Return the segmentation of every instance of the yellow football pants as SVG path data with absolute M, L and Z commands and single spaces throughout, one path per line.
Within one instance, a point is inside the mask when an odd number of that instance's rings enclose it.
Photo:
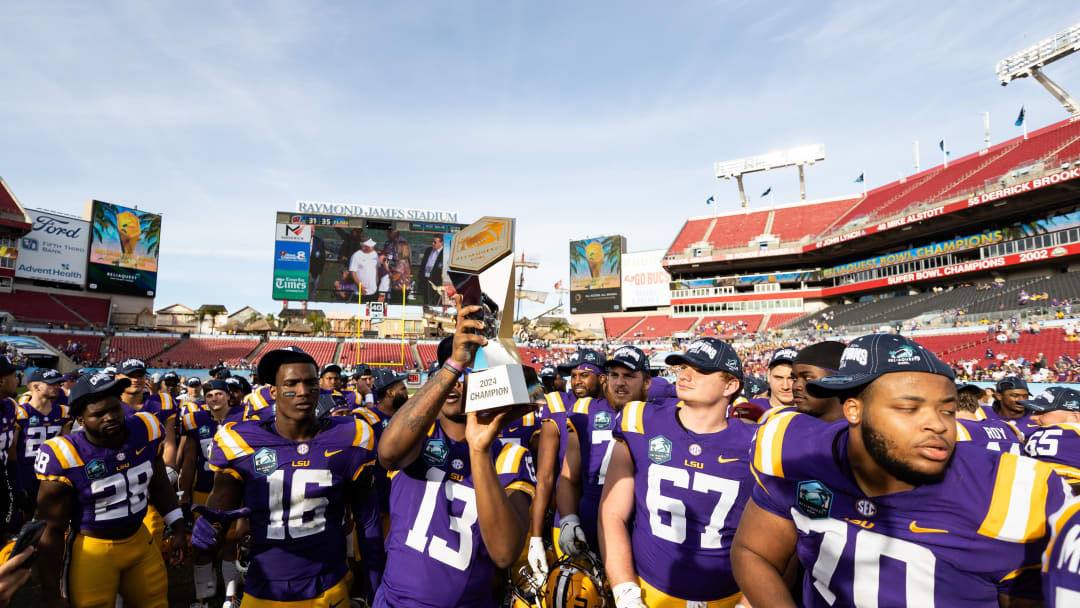
M 294 601 L 277 601 L 258 598 L 245 594 L 241 602 L 241 608 L 340 608 L 349 606 L 350 599 L 351 575 L 347 574 L 341 581 L 314 598 L 308 600 Z
M 694 601 L 681 599 L 670 596 L 650 585 L 639 576 L 638 583 L 642 590 L 642 600 L 650 608 L 733 608 L 741 597 L 743 593 L 739 592 L 722 599 L 705 601 Z
M 168 608 L 168 578 L 161 551 L 154 545 L 146 528 L 141 526 L 134 535 L 122 540 L 107 540 L 77 535 L 72 544 L 68 577 L 69 602 L 72 608 L 113 608 L 118 593 L 123 597 L 125 604 L 142 608 Z

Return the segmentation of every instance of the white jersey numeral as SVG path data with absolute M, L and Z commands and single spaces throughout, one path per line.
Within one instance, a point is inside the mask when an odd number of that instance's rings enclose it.
M 91 482 L 91 494 L 95 501 L 95 521 L 105 521 L 122 518 L 132 514 L 136 514 L 146 508 L 148 500 L 148 488 L 153 471 L 151 461 L 145 461 L 125 471 Z
M 460 571 L 465 571 L 470 564 L 473 552 L 472 526 L 477 520 L 475 493 L 472 488 L 453 481 L 444 481 L 445 472 L 439 469 L 429 468 L 423 497 L 413 525 L 407 534 L 406 545 Z M 438 501 L 440 491 L 444 493 L 447 503 L 447 509 L 452 513 L 454 502 L 464 503 L 460 516 L 449 515 L 449 529 L 458 536 L 456 550 L 451 549 L 452 543 L 438 536 L 428 534 Z
M 880 583 L 880 565 L 882 556 L 901 562 L 905 565 L 905 606 L 912 608 L 934 607 L 934 593 L 936 557 L 930 549 L 904 540 L 880 534 L 861 528 L 855 535 L 852 598 L 857 608 L 877 608 Z M 848 525 L 836 519 L 810 519 L 793 507 L 791 511 L 795 525 L 804 534 L 819 533 L 823 535 L 817 558 L 811 570 L 814 580 L 814 588 L 830 606 L 836 601 L 836 594 L 828 589 L 847 542 Z
M 709 522 L 700 535 L 700 547 L 707 549 L 721 548 L 722 544 L 720 531 L 738 496 L 740 483 L 698 471 L 693 473 L 691 484 L 691 473 L 685 469 L 655 464 L 651 464 L 648 471 L 648 485 L 646 501 L 652 535 L 680 545 L 687 539 L 686 504 L 679 499 L 661 494 L 661 482 L 667 481 L 677 488 L 688 489 L 705 494 L 717 492 L 719 497 L 711 513 Z M 670 523 L 664 523 L 663 513 L 667 513 Z
M 325 530 L 326 522 L 325 513 L 330 501 L 325 497 L 310 497 L 306 495 L 308 486 L 330 487 L 333 483 L 331 471 L 322 469 L 293 469 L 289 500 L 286 505 L 284 489 L 286 473 L 286 469 L 278 469 L 267 477 L 268 482 L 269 522 L 267 528 L 267 538 L 273 540 L 283 540 L 287 537 L 295 539 L 317 534 Z
M 595 445 L 601 444 L 605 445 L 605 450 L 596 479 L 596 485 L 603 486 L 606 478 L 606 472 L 610 462 L 615 444 L 615 441 L 611 430 L 592 430 L 592 444 Z
M 49 425 L 47 426 L 35 426 L 27 428 L 26 432 L 25 443 L 24 458 L 35 458 L 41 445 L 46 441 L 60 434 L 62 427 L 61 425 Z
M 1062 433 L 1062 429 L 1049 429 L 1038 431 L 1031 436 L 1025 444 L 1025 450 L 1029 456 L 1033 457 L 1046 456 L 1056 456 L 1058 452 L 1058 438 Z

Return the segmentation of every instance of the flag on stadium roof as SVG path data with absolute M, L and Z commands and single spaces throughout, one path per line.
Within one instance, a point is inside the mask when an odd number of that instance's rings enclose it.
M 1023 105 L 1020 110 L 1017 118 L 1015 122 L 1015 126 L 1022 126 L 1025 121 L 1025 109 Z
M 771 193 L 771 187 L 770 185 L 761 195 L 762 199 L 763 198 Z
M 864 178 L 864 173 L 860 173 L 860 174 L 856 180 L 853 181 L 856 183 L 864 183 L 865 179 Z
M 705 201 L 707 205 L 711 205 L 714 201 L 714 197 L 712 196 L 711 196 Z
M 939 148 L 945 155 L 949 155 L 950 153 L 949 151 L 945 149 L 945 140 L 943 139 L 939 141 Z

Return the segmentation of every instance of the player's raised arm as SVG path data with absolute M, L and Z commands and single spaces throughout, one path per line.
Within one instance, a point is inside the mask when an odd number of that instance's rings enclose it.
M 797 533 L 793 522 L 773 514 L 757 506 L 751 499 L 745 507 L 732 545 L 731 554 L 733 572 L 741 590 L 754 605 L 783 607 L 796 605 L 782 575 L 796 548 Z
M 517 408 L 498 413 L 474 412 L 467 415 L 466 440 L 469 446 L 478 522 L 482 538 L 492 560 L 498 569 L 510 567 L 521 553 L 528 531 L 530 496 L 518 490 L 504 488 L 491 456 L 492 445 L 498 434 L 507 422 L 520 418 L 521 413 Z M 527 463 L 520 466 L 532 466 Z
M 420 455 L 422 440 L 438 415 L 446 397 L 454 390 L 461 391 L 460 378 L 472 363 L 477 347 L 487 344 L 486 338 L 467 331 L 471 329 L 484 329 L 483 321 L 468 319 L 467 315 L 482 311 L 482 306 L 461 307 L 461 295 L 455 297 L 455 304 L 458 310 L 456 330 L 453 340 L 451 355 L 444 365 L 395 413 L 382 435 L 378 444 L 378 458 L 381 465 L 389 471 L 401 469 L 413 462 Z

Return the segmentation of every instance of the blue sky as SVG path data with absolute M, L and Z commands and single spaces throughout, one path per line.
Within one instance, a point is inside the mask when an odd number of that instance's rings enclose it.
M 687 217 L 712 213 L 703 201 L 712 194 L 720 211 L 738 207 L 735 183 L 715 180 L 712 163 L 806 143 L 825 143 L 828 160 L 807 170 L 809 198 L 833 197 L 862 190 L 853 180 L 865 171 L 870 188 L 913 172 L 912 140 L 920 140 L 923 168 L 940 161 L 936 142 L 945 136 L 955 157 L 982 146 L 982 112 L 990 111 L 994 143 L 1020 134 L 1012 124 L 1023 103 L 1032 129 L 1063 119 L 1066 112 L 1030 78 L 1001 87 L 993 71 L 996 61 L 1078 21 L 1080 9 L 1071 3 L 985 2 L 421 2 L 45 3 L 8 1 L 0 4 L 0 75 L 0 174 L 25 206 L 81 214 L 84 202 L 92 198 L 164 213 L 157 306 L 214 303 L 273 312 L 281 306 L 270 299 L 274 211 L 293 209 L 297 200 L 367 203 L 410 208 L 457 210 L 469 222 L 485 214 L 518 217 L 518 248 L 543 264 L 526 278 L 533 289 L 547 289 L 568 275 L 568 239 L 624 233 L 631 251 L 668 247 Z M 771 185 L 777 205 L 799 198 L 793 169 L 746 177 L 752 205 L 768 204 L 757 196 Z M 1080 58 L 1068 58 L 1046 71 L 1068 90 L 1080 96 Z

